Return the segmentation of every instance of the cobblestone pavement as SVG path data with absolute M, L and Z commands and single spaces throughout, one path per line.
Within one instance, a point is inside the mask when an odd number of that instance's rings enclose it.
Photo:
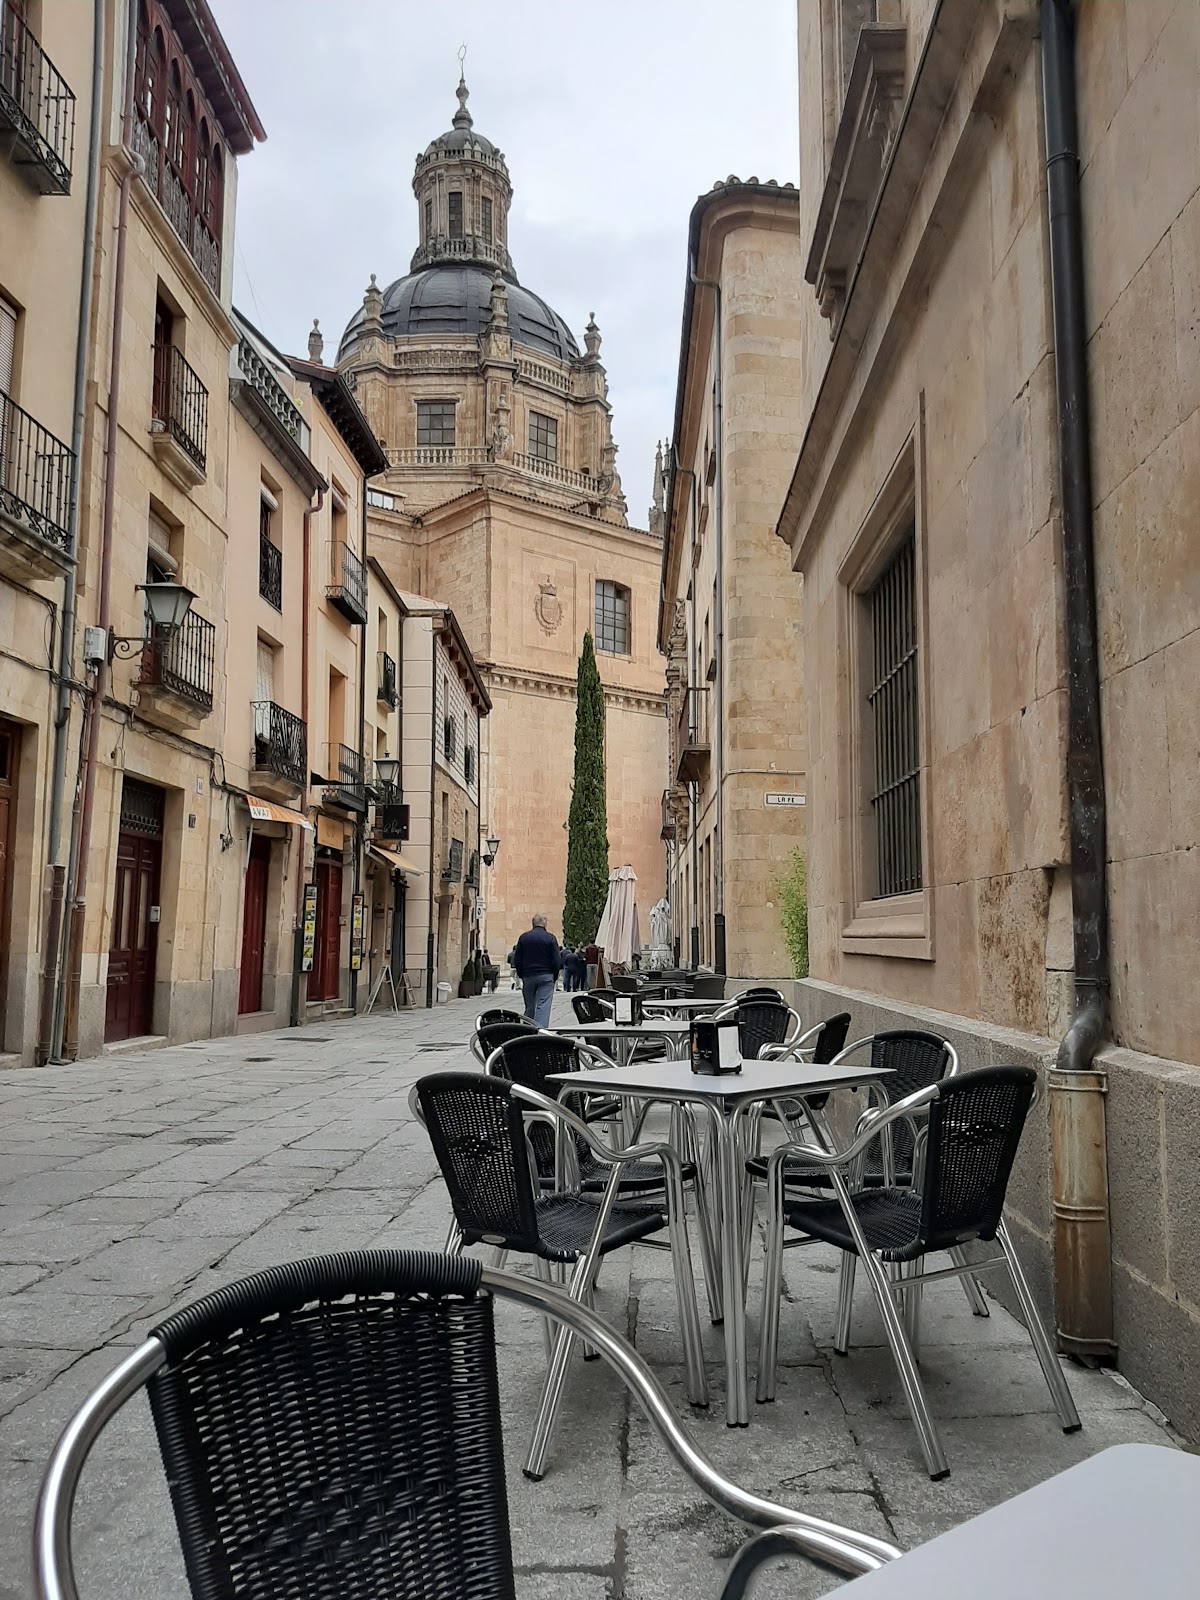
M 29 1595 L 29 1532 L 39 1473 L 62 1425 L 88 1390 L 163 1313 L 243 1274 L 293 1257 L 373 1245 L 442 1247 L 449 1209 L 425 1134 L 407 1110 L 408 1087 L 425 1072 L 470 1063 L 464 1047 L 477 1002 L 455 1002 L 440 1008 L 111 1057 L 66 1068 L 0 1072 L 0 1600 Z M 831 1354 L 835 1262 L 823 1249 L 788 1253 L 777 1403 L 753 1409 L 748 1430 L 726 1430 L 720 1405 L 699 1413 L 685 1404 L 668 1257 L 637 1247 L 605 1263 L 598 1309 L 633 1338 L 673 1394 L 690 1429 L 720 1469 L 749 1487 L 911 1546 L 1114 1442 L 1170 1442 L 1160 1418 L 1119 1378 L 1074 1367 L 1068 1372 L 1085 1430 L 1069 1439 L 1060 1432 L 1024 1330 L 996 1305 L 989 1320 L 973 1319 L 955 1284 L 927 1290 L 922 1368 L 953 1472 L 944 1484 L 928 1482 L 876 1316 L 860 1289 L 850 1358 Z M 723 1566 L 743 1534 L 675 1472 L 616 1378 L 599 1363 L 575 1364 L 546 1480 L 529 1485 L 518 1470 L 544 1369 L 537 1323 L 510 1306 L 498 1310 L 515 1556 L 522 1600 L 626 1600 L 716 1594 Z M 138 1399 L 103 1436 L 88 1466 L 76 1516 L 77 1575 L 83 1600 L 169 1600 L 186 1592 L 145 1399 Z M 818 1596 L 835 1586 L 833 1578 L 795 1564 L 763 1579 L 762 1595 Z M 715 1398 L 723 1392 L 721 1331 L 703 1324 Z M 751 1271 L 748 1348 L 757 1349 L 758 1262 Z

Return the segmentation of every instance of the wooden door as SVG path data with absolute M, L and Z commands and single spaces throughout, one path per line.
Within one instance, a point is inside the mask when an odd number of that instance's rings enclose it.
M 341 928 L 340 923 L 342 896 L 342 864 L 338 861 L 318 860 L 315 867 L 315 879 L 317 887 L 317 921 L 313 968 L 309 976 L 308 999 L 325 1000 L 336 998 L 339 994 Z
M 119 836 L 108 970 L 105 1039 L 115 1041 L 148 1034 L 152 1031 L 162 840 L 122 831 Z
M 16 808 L 16 780 L 20 733 L 17 725 L 0 720 L 0 1018 L 7 1016 L 7 986 L 10 962 L 12 868 L 12 853 Z M 4 1037 L 0 1031 L 0 1043 Z
M 267 890 L 270 860 L 270 841 L 257 836 L 252 839 L 245 877 L 243 925 L 240 968 L 238 1009 L 240 1014 L 260 1011 L 262 1007 L 262 985 L 265 949 Z

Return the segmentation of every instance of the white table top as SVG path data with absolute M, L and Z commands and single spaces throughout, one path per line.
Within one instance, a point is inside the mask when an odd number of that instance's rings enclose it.
M 1161 1600 L 1193 1600 L 1198 1588 L 1196 1515 L 1200 1500 L 1200 1457 L 1158 1445 L 1128 1444 L 1112 1447 L 938 1537 L 876 1571 L 859 1578 L 836 1592 L 846 1596 L 857 1587 L 862 1600 L 929 1600 L 951 1595 L 966 1600 L 1061 1600 L 1128 1600 L 1139 1595 Z
M 864 1066 L 820 1066 L 804 1062 L 743 1059 L 740 1073 L 715 1076 L 694 1073 L 687 1061 L 640 1062 L 628 1066 L 595 1068 L 573 1073 L 551 1075 L 582 1091 L 670 1100 L 717 1100 L 730 1104 L 858 1086 L 886 1075 L 886 1070 Z

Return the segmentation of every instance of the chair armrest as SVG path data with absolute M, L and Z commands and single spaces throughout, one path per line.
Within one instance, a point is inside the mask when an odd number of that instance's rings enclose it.
M 798 1556 L 837 1567 L 842 1541 L 833 1539 L 829 1536 L 792 1525 L 785 1525 L 762 1531 L 748 1539 L 735 1554 L 727 1570 L 719 1600 L 744 1600 L 761 1566 L 781 1556 Z M 875 1560 L 871 1570 L 883 1565 L 884 1560 Z
M 891 1123 L 900 1118 L 910 1119 L 914 1112 L 926 1106 L 938 1094 L 937 1084 L 926 1087 L 885 1109 L 874 1110 L 870 1123 L 842 1151 L 828 1152 L 813 1145 L 791 1142 L 780 1145 L 772 1152 L 769 1162 L 769 1179 L 785 1157 L 797 1157 L 827 1169 L 847 1166 Z M 860 1120 L 859 1127 L 870 1113 L 870 1109 Z
M 597 1159 L 608 1165 L 615 1166 L 634 1161 L 658 1157 L 669 1163 L 680 1164 L 680 1157 L 668 1142 L 659 1142 L 640 1144 L 627 1148 L 614 1149 L 597 1138 L 590 1127 L 584 1120 L 557 1101 L 552 1100 L 532 1089 L 514 1084 L 512 1092 L 513 1097 L 548 1117 L 564 1124 L 584 1140 Z

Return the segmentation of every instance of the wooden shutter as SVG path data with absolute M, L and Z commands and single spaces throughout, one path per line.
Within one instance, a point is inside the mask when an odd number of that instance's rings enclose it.
M 11 397 L 16 336 L 17 312 L 7 301 L 0 297 L 0 391 Z

